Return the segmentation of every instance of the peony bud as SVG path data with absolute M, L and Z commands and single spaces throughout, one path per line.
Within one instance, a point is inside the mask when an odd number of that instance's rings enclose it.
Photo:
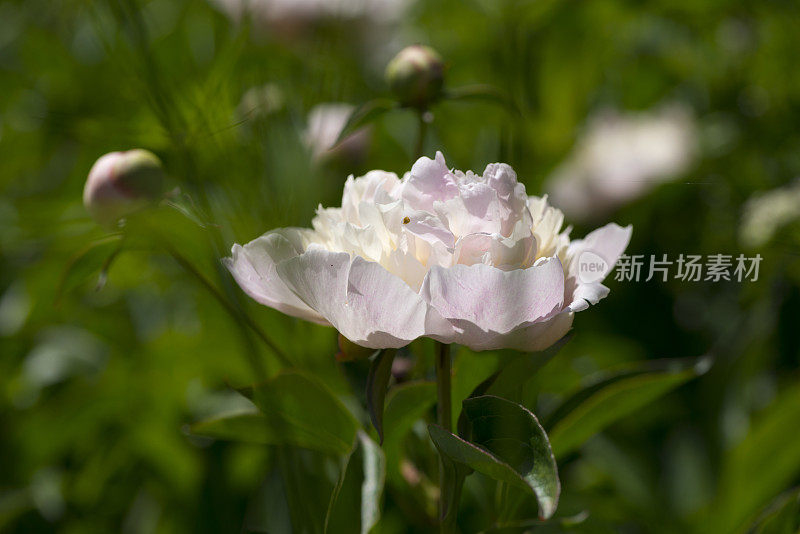
M 123 217 L 141 209 L 158 199 L 163 192 L 164 173 L 159 158 L 149 151 L 141 149 L 134 149 L 129 151 L 108 153 L 97 160 L 91 169 L 84 189 L 83 200 L 85 206 L 95 220 L 104 224 L 112 223 Z
M 426 109 L 440 97 L 444 79 L 444 64 L 440 55 L 430 47 L 422 45 L 411 45 L 402 50 L 388 63 L 385 74 L 386 79 L 390 87 L 402 105 L 419 109 Z

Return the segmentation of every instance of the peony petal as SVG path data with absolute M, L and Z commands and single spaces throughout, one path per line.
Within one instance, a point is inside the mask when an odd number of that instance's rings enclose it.
M 309 230 L 293 228 L 286 228 L 272 231 L 250 242 L 243 247 L 235 243 L 232 249 L 232 257 L 223 259 L 223 263 L 229 270 L 240 287 L 252 298 L 258 302 L 292 316 L 327 325 L 327 321 L 297 297 L 286 285 L 276 273 L 276 264 L 302 253 L 307 244 Z
M 437 243 L 441 243 L 447 248 L 451 250 L 455 243 L 455 238 L 440 217 L 424 211 L 408 210 L 404 211 L 403 229 L 408 232 L 433 245 Z
M 342 208 L 344 220 L 354 223 L 364 222 L 359 219 L 359 207 L 362 202 L 374 203 L 376 196 L 390 192 L 399 185 L 399 180 L 396 174 L 384 171 L 374 170 L 361 177 L 355 179 L 352 175 L 347 178 L 344 186 L 342 200 Z
M 457 237 L 475 233 L 501 233 L 503 229 L 503 221 L 509 217 L 509 211 L 502 204 L 497 197 L 497 193 L 487 185 L 483 183 L 476 182 L 471 184 L 460 184 L 460 195 L 446 201 L 434 203 L 434 209 L 441 219 L 446 220 L 450 231 Z
M 614 223 L 609 223 L 587 235 L 583 240 L 577 240 L 571 243 L 567 252 L 568 277 L 566 285 L 567 289 L 567 299 L 570 303 L 568 308 L 573 311 L 581 311 L 587 308 L 589 304 L 595 304 L 609 294 L 609 289 L 600 283 L 611 271 L 628 244 L 632 233 L 632 226 L 622 227 Z M 607 270 L 601 278 L 590 283 L 581 283 L 578 270 L 580 258 L 582 253 L 589 253 L 600 257 L 606 262 Z
M 570 228 L 561 233 L 564 218 L 563 213 L 558 209 L 549 205 L 547 194 L 542 197 L 528 196 L 528 206 L 532 219 L 532 231 L 537 239 L 538 246 L 537 257 L 546 257 L 559 254 L 562 246 L 569 243 L 568 236 Z
M 470 343 L 463 342 L 471 349 L 478 351 L 508 348 L 525 352 L 532 352 L 545 350 L 564 336 L 571 329 L 574 313 L 569 310 L 565 310 L 546 320 L 527 325 L 523 325 L 505 334 L 497 334 L 491 333 L 471 339 Z
M 455 178 L 450 172 L 446 165 L 442 152 L 437 152 L 434 161 L 426 157 L 419 158 L 414 164 L 410 172 L 404 180 L 402 191 L 402 197 L 411 209 L 433 212 L 433 201 L 444 201 L 459 194 Z
M 588 308 L 590 304 L 597 304 L 601 299 L 606 297 L 610 292 L 609 288 L 598 282 L 584 284 L 577 284 L 572 293 L 572 297 L 571 302 L 568 307 L 569 311 L 577 312 L 582 311 Z
M 456 244 L 454 252 L 454 262 L 459 264 L 470 265 L 481 263 L 505 270 L 517 269 L 522 265 L 528 265 L 536 245 L 536 239 L 531 235 L 515 239 L 507 238 L 499 234 L 469 234 L 459 239 Z
M 608 273 L 612 270 L 617 261 L 629 244 L 632 232 L 632 225 L 622 227 L 614 223 L 610 223 L 593 231 L 582 240 L 573 241 L 570 245 L 567 255 L 570 275 L 577 275 L 577 258 L 583 251 L 590 251 L 600 256 L 608 265 Z
M 420 337 L 429 333 L 446 336 L 452 333 L 452 328 L 436 311 L 431 309 L 407 284 L 375 262 L 369 262 L 358 256 L 351 258 L 348 254 L 327 251 L 313 246 L 302 255 L 286 260 L 277 266 L 278 274 L 303 302 L 326 318 L 343 336 L 360 345 L 372 348 L 399 348 Z
M 434 266 L 425 280 L 420 293 L 430 304 L 461 331 L 453 341 L 472 346 L 480 346 L 489 334 L 507 334 L 523 324 L 531 324 L 548 318 L 562 309 L 564 294 L 564 272 L 558 257 L 544 259 L 528 269 L 504 271 L 482 264 L 468 266 L 456 265 L 447 269 Z

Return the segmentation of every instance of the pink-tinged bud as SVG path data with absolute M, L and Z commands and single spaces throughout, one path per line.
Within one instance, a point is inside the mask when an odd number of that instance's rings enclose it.
M 385 76 L 389 86 L 402 105 L 419 109 L 425 109 L 437 100 L 441 95 L 444 79 L 444 64 L 440 55 L 430 47 L 422 45 L 412 45 L 401 50 L 387 65 Z
M 94 219 L 103 224 L 112 223 L 147 206 L 160 198 L 163 192 L 164 172 L 159 159 L 152 152 L 142 149 L 131 150 L 109 153 L 99 158 L 91 168 L 83 193 L 83 203 Z

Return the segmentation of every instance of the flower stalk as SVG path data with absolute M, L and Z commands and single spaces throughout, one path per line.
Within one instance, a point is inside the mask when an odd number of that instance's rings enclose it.
M 424 110 L 420 110 L 416 113 L 418 121 L 418 130 L 414 153 L 416 158 L 422 157 L 424 152 L 424 145 L 428 122 L 426 114 L 430 112 Z
M 452 433 L 452 370 L 450 350 L 450 345 L 436 341 L 436 361 L 435 365 L 437 389 L 437 421 L 439 425 Z M 440 533 L 444 534 L 452 532 L 452 527 L 455 523 L 455 510 L 447 510 L 452 499 L 455 482 L 452 469 L 448 469 L 444 462 L 450 461 L 444 457 L 443 452 L 439 451 L 439 486 L 440 490 L 439 507 Z M 456 503 L 451 504 L 455 507 Z

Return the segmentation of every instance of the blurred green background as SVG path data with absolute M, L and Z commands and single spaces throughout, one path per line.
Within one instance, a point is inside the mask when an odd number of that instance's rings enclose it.
M 758 282 L 609 281 L 611 296 L 575 318 L 575 338 L 527 387 L 528 407 L 544 415 L 569 391 L 602 369 L 641 360 L 714 355 L 710 372 L 616 423 L 559 462 L 563 488 L 560 515 L 590 514 L 573 529 L 588 532 L 733 532 L 751 523 L 774 498 L 800 481 L 800 253 L 795 194 L 774 232 L 754 244 L 741 240 L 748 199 L 762 191 L 788 187 L 800 173 L 800 37 L 800 4 L 788 1 L 567 1 L 454 0 L 410 2 L 390 15 L 284 13 L 235 17 L 219 5 L 187 0 L 0 1 L 0 530 L 11 532 L 238 532 L 283 513 L 273 480 L 281 460 L 273 448 L 190 437 L 186 425 L 237 402 L 227 386 L 254 382 L 279 363 L 169 256 L 147 242 L 133 242 L 111 263 L 105 287 L 95 290 L 108 245 L 79 256 L 84 247 L 109 234 L 88 217 L 80 197 L 91 164 L 105 152 L 143 146 L 162 158 L 176 196 L 205 214 L 209 229 L 168 214 L 152 221 L 225 296 L 245 308 L 296 366 L 311 370 L 351 404 L 364 401 L 350 383 L 361 371 L 336 362 L 336 332 L 289 318 L 247 300 L 217 262 L 234 242 L 243 243 L 276 226 L 308 226 L 318 204 L 338 206 L 344 179 L 377 167 L 401 174 L 410 168 L 417 125 L 414 113 L 401 109 L 378 118 L 350 149 L 314 149 L 308 114 L 320 103 L 360 104 L 389 94 L 382 76 L 385 63 L 402 47 L 419 41 L 435 47 L 447 62 L 446 87 L 489 83 L 510 97 L 519 114 L 490 101 L 444 101 L 434 108 L 424 152 L 443 151 L 450 166 L 478 171 L 492 161 L 511 163 L 531 194 L 543 194 L 546 180 L 573 151 L 592 116 L 606 108 L 633 114 L 678 103 L 694 117 L 693 160 L 674 178 L 592 220 L 572 220 L 577 238 L 607 220 L 635 227 L 629 254 L 762 254 Z M 337 475 L 331 460 L 314 469 L 309 514 L 322 513 Z M 493 357 L 458 350 L 455 382 L 475 385 Z M 463 527 L 486 528 L 485 496 L 469 484 L 462 502 Z M 428 532 L 424 521 L 414 525 L 389 493 L 381 532 Z M 411 348 L 424 360 L 431 347 L 422 341 Z

